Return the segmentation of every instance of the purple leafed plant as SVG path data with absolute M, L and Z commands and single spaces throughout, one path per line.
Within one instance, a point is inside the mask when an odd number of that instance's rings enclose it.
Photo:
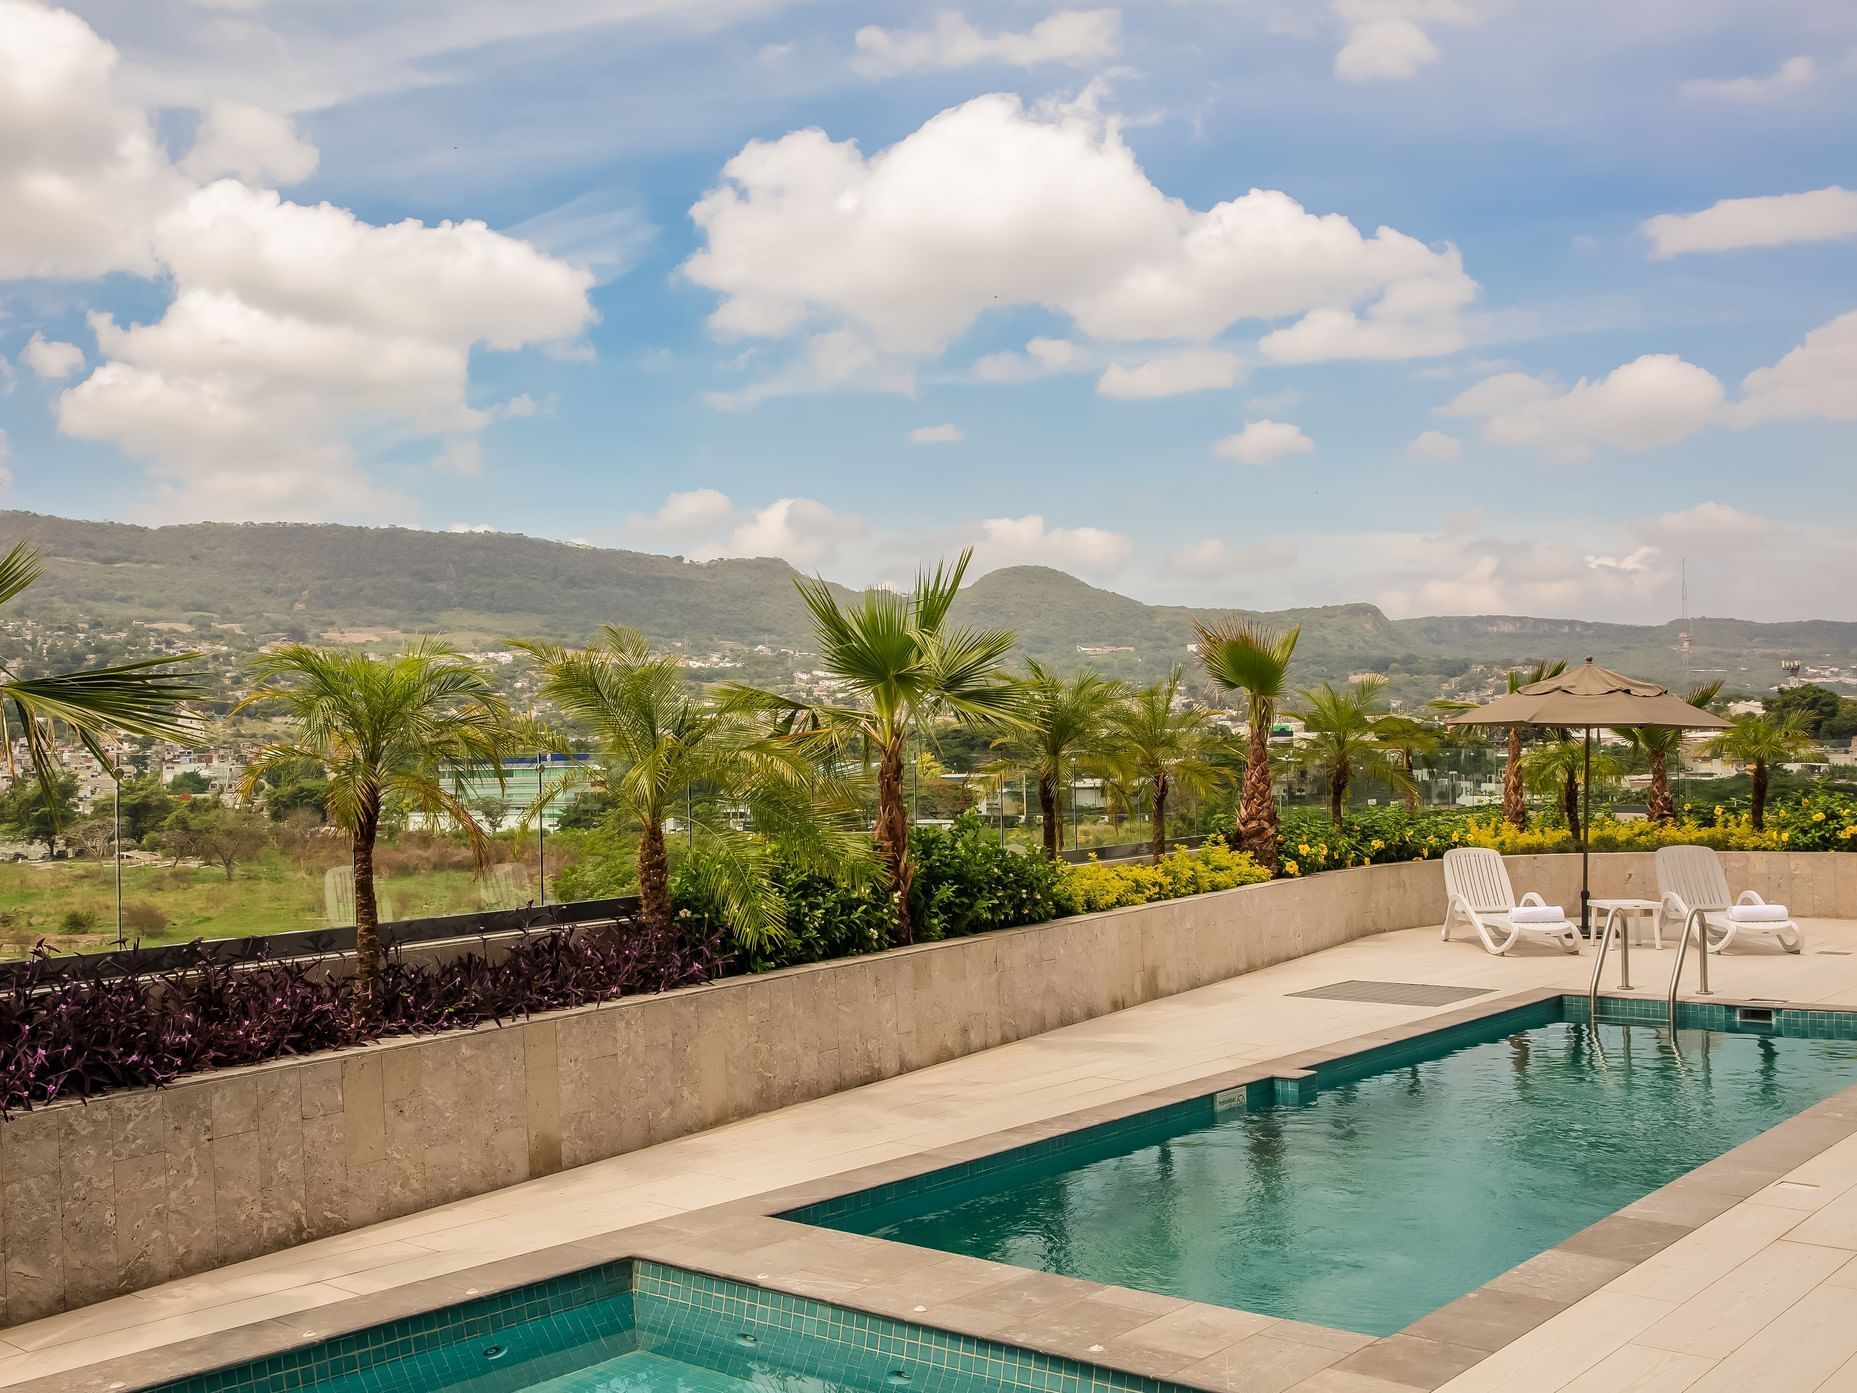
M 62 1098 L 86 1098 L 121 1089 L 162 1086 L 188 1074 L 354 1045 L 386 1035 L 454 1029 L 713 980 L 734 966 L 721 935 L 705 928 L 655 933 L 638 924 L 602 931 L 569 928 L 526 935 L 509 944 L 494 961 L 477 952 L 435 964 L 389 960 L 371 1014 L 355 1015 L 348 979 L 317 960 L 219 962 L 197 943 L 189 963 L 165 974 L 136 974 L 95 963 L 68 973 L 43 969 L 53 956 L 41 943 L 28 970 L 0 995 L 0 1117 Z

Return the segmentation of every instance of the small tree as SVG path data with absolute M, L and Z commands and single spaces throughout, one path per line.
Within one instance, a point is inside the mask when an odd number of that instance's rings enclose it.
M 1730 759 L 1747 766 L 1750 772 L 1750 810 L 1753 830 L 1764 831 L 1770 766 L 1798 758 L 1813 747 L 1803 718 L 1795 711 L 1777 715 L 1769 713 L 1746 714 L 1736 718 L 1734 726 L 1713 739 L 1706 748 L 1711 756 Z
M 1634 753 L 1645 759 L 1650 777 L 1647 801 L 1647 814 L 1651 821 L 1664 824 L 1675 823 L 1677 813 L 1670 783 L 1670 769 L 1681 757 L 1684 731 L 1674 727 L 1620 728 L 1616 733 L 1627 741 Z M 1706 710 L 1722 689 L 1723 681 L 1717 680 L 1693 688 L 1685 696 L 1686 703 L 1700 710 Z
M 841 826 L 841 814 L 856 802 L 812 763 L 796 744 L 774 738 L 742 708 L 703 703 L 691 695 L 675 657 L 653 654 L 643 633 L 607 625 L 595 643 L 583 651 L 535 641 L 516 644 L 536 658 L 542 677 L 540 694 L 575 724 L 591 732 L 600 754 L 599 768 L 573 763 L 544 792 L 530 816 L 563 792 L 591 787 L 637 827 L 636 873 L 643 919 L 657 930 L 671 925 L 670 870 L 665 824 L 673 816 L 689 818 L 691 842 L 701 853 L 692 869 L 709 900 L 721 907 L 744 946 L 766 947 L 784 931 L 784 906 L 769 866 L 773 851 L 822 874 L 857 873 L 868 863 L 867 843 Z M 734 815 L 745 808 L 756 833 L 736 829 Z
M 1393 753 L 1399 762 L 1405 780 L 1400 789 L 1407 812 L 1417 812 L 1419 805 L 1418 785 L 1415 775 L 1415 762 L 1418 757 L 1436 754 L 1440 747 L 1441 738 L 1435 725 L 1430 722 L 1397 715 L 1387 715 L 1375 721 L 1372 728 L 1374 739 Z
M 1261 865 L 1275 869 L 1278 863 L 1278 819 L 1271 765 L 1269 740 L 1278 702 L 1287 689 L 1289 665 L 1300 635 L 1300 625 L 1279 633 L 1249 621 L 1232 620 L 1218 625 L 1195 621 L 1198 657 L 1209 674 L 1223 689 L 1245 693 L 1247 705 L 1248 746 L 1238 820 L 1239 842 Z
M 873 835 L 877 858 L 893 901 L 897 942 L 913 941 L 909 890 L 913 876 L 905 773 L 909 734 L 942 717 L 997 733 L 1018 725 L 1020 693 L 1002 669 L 1014 638 L 1008 630 L 956 628 L 949 618 L 972 554 L 969 548 L 952 564 L 920 574 L 908 593 L 874 589 L 847 603 L 820 577 L 795 580 L 810 614 L 821 667 L 851 692 L 858 704 L 810 703 L 755 689 L 734 688 L 732 699 L 777 716 L 786 735 L 822 761 L 874 755 L 877 763 L 877 816 Z
M 1023 726 L 994 742 L 1011 759 L 1024 766 L 1036 778 L 1045 854 L 1055 861 L 1059 854 L 1062 828 L 1059 801 L 1059 784 L 1067 764 L 1099 762 L 1109 745 L 1114 713 L 1127 694 L 1124 686 L 1085 669 L 1066 680 L 1036 660 L 1028 660 L 1026 676 L 1021 680 Z
M 254 859 L 271 844 L 266 821 L 251 812 L 227 807 L 216 801 L 194 800 L 177 807 L 154 838 L 160 849 L 178 861 L 186 858 L 221 867 L 227 881 L 233 880 L 236 866 Z
M 1589 760 L 1583 738 L 1568 734 L 1532 747 L 1523 755 L 1520 766 L 1526 787 L 1537 794 L 1558 798 L 1565 822 L 1575 839 L 1583 839 L 1582 794 Z M 1600 787 L 1618 778 L 1622 771 L 1618 758 L 1603 749 L 1594 749 L 1589 757 L 1593 787 Z
M 48 856 L 56 855 L 59 831 L 72 820 L 77 810 L 77 783 L 74 776 L 56 775 L 49 786 L 23 778 L 14 779 L 0 798 L 0 825 L 12 836 L 28 842 L 44 842 Z
M 328 771 L 326 806 L 330 819 L 351 837 L 355 892 L 357 1009 L 370 1007 L 382 964 L 373 855 L 390 800 L 418 811 L 435 821 L 450 821 L 466 834 L 479 870 L 489 864 L 491 844 L 469 808 L 443 777 L 447 767 L 488 765 L 498 772 L 511 731 L 508 709 L 482 672 L 445 644 L 422 639 L 400 656 L 374 659 L 361 652 L 286 644 L 260 657 L 253 667 L 259 683 L 235 711 L 262 701 L 279 700 L 296 728 L 292 740 L 266 747 L 247 769 L 241 791 L 248 798 L 270 775 L 308 760 Z
M 176 794 L 203 795 L 211 793 L 212 785 L 204 774 L 196 769 L 185 769 L 173 776 L 168 785 L 169 791 Z
M 1213 787 L 1221 772 L 1213 757 L 1223 740 L 1203 708 L 1176 705 L 1183 674 L 1177 666 L 1166 680 L 1134 690 L 1111 711 L 1109 764 L 1119 784 L 1149 806 L 1152 815 L 1151 856 L 1157 862 L 1164 853 L 1168 803 L 1175 793 L 1203 793 Z
M 1305 709 L 1300 713 L 1309 739 L 1298 751 L 1298 758 L 1320 770 L 1327 786 L 1331 820 L 1340 824 L 1348 790 L 1356 770 L 1371 765 L 1403 793 L 1412 782 L 1386 746 L 1377 741 L 1375 719 L 1384 710 L 1386 679 L 1371 676 L 1344 690 L 1327 683 L 1304 692 Z
M 1507 760 L 1504 771 L 1502 802 L 1503 821 L 1518 830 L 1525 830 L 1527 823 L 1522 727 L 1510 726 L 1506 728 L 1507 742 Z M 1507 689 L 1511 694 L 1523 687 L 1561 675 L 1566 670 L 1566 660 L 1536 662 L 1531 668 L 1510 670 L 1506 675 Z M 1570 825 L 1578 825 L 1577 812 Z

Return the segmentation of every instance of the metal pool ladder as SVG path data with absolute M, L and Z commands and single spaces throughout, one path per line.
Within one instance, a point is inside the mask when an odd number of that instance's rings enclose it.
M 1698 970 L 1699 974 L 1698 995 L 1712 995 L 1708 983 L 1708 950 L 1704 920 L 1705 911 L 1699 908 L 1692 910 L 1686 919 L 1678 941 L 1674 965 L 1667 996 L 1668 1024 L 1674 1041 L 1677 1015 L 1677 999 L 1685 954 L 1693 931 L 1698 943 Z
M 1624 927 L 1620 920 L 1621 909 L 1615 906 L 1609 910 L 1596 944 L 1595 961 L 1588 994 L 1589 1025 L 1597 1027 L 1597 1008 L 1602 972 L 1607 952 L 1616 930 L 1620 944 L 1621 964 L 1619 990 L 1630 990 L 1629 975 L 1629 944 Z

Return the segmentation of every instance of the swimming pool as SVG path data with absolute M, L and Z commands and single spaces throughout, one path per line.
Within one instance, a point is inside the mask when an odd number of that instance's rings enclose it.
M 1664 1031 L 1650 1023 L 1583 1024 L 1585 999 L 1562 998 L 1326 1064 L 1307 1081 L 1268 1080 L 792 1212 L 782 1217 L 909 1244 L 1375 1335 L 1392 1334 L 1596 1221 L 1857 1080 L 1857 1041 L 1795 1036 L 1807 1027 L 1849 1035 L 1855 1018 L 1782 1011 L 1774 1027 L 1737 1031 L 1734 1008 L 1685 1005 L 1686 1017 L 1727 1029 Z
M 898 1393 L 970 1393 L 998 1389 L 1067 1393 L 1187 1393 L 1169 1385 L 637 1259 L 614 1263 L 350 1334 L 258 1361 L 160 1385 L 150 1393 L 746 1393 Z

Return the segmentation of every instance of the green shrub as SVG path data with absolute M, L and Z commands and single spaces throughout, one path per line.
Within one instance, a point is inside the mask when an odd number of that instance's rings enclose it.
M 1039 851 L 1001 848 L 996 829 L 970 814 L 957 818 L 950 829 L 917 828 L 911 832 L 911 849 L 915 867 L 911 898 L 911 914 L 917 941 L 925 942 L 1048 920 L 1064 912 L 1059 893 L 1061 870 Z

